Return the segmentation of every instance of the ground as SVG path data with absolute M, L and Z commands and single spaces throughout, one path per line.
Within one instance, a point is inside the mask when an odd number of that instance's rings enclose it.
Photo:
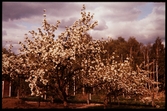
M 27 101 L 24 102 L 16 98 L 3 98 L 2 101 L 2 109 L 19 109 L 17 108 L 22 109 L 30 109 L 32 108 L 43 109 L 47 108 L 45 109 L 53 109 L 51 108 L 56 109 L 61 109 L 65 108 L 63 106 L 63 104 L 52 103 L 46 102 L 42 102 L 40 103 L 40 107 L 38 107 L 38 103 L 36 102 L 29 102 L 31 101 L 27 102 Z M 95 103 L 88 104 L 84 103 L 86 104 L 76 103 L 78 104 L 74 103 L 69 103 L 69 108 L 72 109 L 80 109 L 87 108 L 93 106 L 103 106 L 103 104 L 93 104 Z
M 64 109 L 63 104 L 58 103 L 42 102 L 40 103 L 40 107 L 38 107 L 38 102 L 28 101 L 23 101 L 20 99 L 18 99 L 13 97 L 11 98 L 2 98 L 2 109 L 33 109 L 31 108 L 40 109 Z M 129 103 L 127 104 L 119 104 L 121 105 L 112 104 L 112 108 L 118 109 L 122 108 L 127 109 L 157 109 L 157 108 L 160 109 L 165 109 L 165 94 L 163 91 L 161 94 L 160 92 L 157 96 L 159 99 L 159 104 L 158 102 L 159 107 L 146 106 L 142 106 L 142 105 L 137 106 L 133 104 L 127 100 L 126 99 L 126 103 Z M 74 109 L 89 109 L 87 108 L 94 109 L 103 109 L 104 107 L 104 105 L 102 104 L 95 104 L 93 103 L 89 104 L 78 102 L 80 103 L 71 103 L 67 104 L 70 106 L 67 108 Z M 87 95 L 83 96 L 79 95 L 78 97 L 77 95 L 77 99 L 79 98 L 81 100 L 86 100 Z M 92 98 L 96 97 L 98 96 L 92 96 Z M 123 100 L 122 103 L 125 103 Z

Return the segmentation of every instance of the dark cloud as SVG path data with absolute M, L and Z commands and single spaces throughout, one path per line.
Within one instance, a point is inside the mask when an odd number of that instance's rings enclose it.
M 65 3 L 54 3 L 51 5 L 48 4 L 48 8 L 47 6 L 49 14 L 61 17 L 65 17 L 72 16 L 76 14 L 79 15 L 80 13 L 80 11 L 82 7 L 82 5 L 78 5 L 73 3 L 67 3 L 69 4 Z M 53 5 L 55 4 L 59 5 L 57 6 Z
M 122 10 L 131 9 L 135 7 L 138 7 L 142 5 L 146 4 L 146 2 L 111 2 L 107 4 L 108 6 L 106 7 L 110 8 L 109 7 L 113 9 L 121 9 Z
M 26 17 L 29 17 L 36 14 L 38 15 L 38 14 L 42 13 L 41 9 L 40 8 L 36 8 L 38 7 L 38 5 L 35 7 L 33 4 L 33 1 L 32 3 L 18 2 L 3 2 L 2 9 L 2 15 L 3 21 L 8 21 L 9 19 L 14 20 L 14 19 L 18 19 Z
M 40 16 L 44 13 L 43 10 L 44 9 L 46 9 L 47 13 L 46 11 L 47 14 L 52 14 L 56 16 L 62 16 L 71 15 L 71 14 L 79 11 L 77 10 L 82 8 L 82 7 L 78 5 L 72 3 L 56 2 L 3 2 L 2 7 L 2 17 L 3 21 L 8 21 L 10 18 L 11 20 L 23 18 L 34 16 L 38 16 L 40 15 Z
M 165 2 L 153 2 L 153 5 L 157 7 L 162 6 L 166 5 L 165 4 Z

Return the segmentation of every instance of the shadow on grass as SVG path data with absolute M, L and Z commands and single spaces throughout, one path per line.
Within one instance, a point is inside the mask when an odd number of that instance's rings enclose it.
M 106 108 L 107 109 L 165 109 L 165 106 L 161 106 L 160 108 L 153 107 L 150 105 L 146 105 L 142 104 L 144 105 L 138 104 L 130 104 L 120 103 L 118 106 L 118 104 L 113 102 L 113 103 L 110 104 L 112 105 L 108 104 Z M 102 106 L 91 106 L 87 108 L 83 108 L 86 109 L 104 109 L 104 108 L 103 104 Z
M 152 107 L 151 104 L 147 105 L 143 103 L 137 101 L 128 100 L 124 101 L 120 101 L 119 104 L 119 106 L 117 102 L 111 102 L 111 107 L 109 103 L 106 108 L 107 109 L 157 109 L 156 107 Z M 67 102 L 69 103 L 78 104 L 85 104 L 87 103 L 86 99 L 81 99 L 76 96 L 71 96 L 69 97 Z M 91 106 L 87 108 L 82 108 L 85 109 L 104 109 L 103 103 L 104 102 L 99 100 L 99 99 L 93 99 L 89 102 L 92 103 L 99 104 L 103 104 L 100 106 Z M 38 99 L 38 97 L 29 97 L 25 98 L 22 98 L 22 100 L 27 101 L 39 101 L 39 97 Z M 59 100 L 61 99 L 55 98 L 54 101 L 54 103 L 63 103 L 63 101 Z M 165 109 L 165 107 L 164 103 L 160 103 L 160 106 L 162 106 L 158 109 Z M 42 102 L 50 102 L 50 100 L 45 100 L 41 98 L 40 102 L 41 101 Z

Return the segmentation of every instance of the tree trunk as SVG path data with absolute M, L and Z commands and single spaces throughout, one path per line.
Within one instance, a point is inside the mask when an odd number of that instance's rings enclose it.
M 89 98 L 89 94 L 87 94 L 87 104 L 89 104 L 90 103 Z
M 38 107 L 40 107 L 41 97 L 42 96 L 38 96 Z
M 9 97 L 11 97 L 11 82 L 10 80 L 9 87 Z
M 18 86 L 17 93 L 17 97 L 19 100 L 20 96 L 20 90 Z
M 83 96 L 85 93 L 85 88 L 83 86 L 82 91 Z
M 91 93 L 89 93 L 89 100 L 91 100 Z
M 106 96 L 104 100 L 104 109 L 108 108 L 107 107 L 108 101 L 108 97 Z
M 149 71 L 149 59 L 148 52 L 148 48 L 147 50 L 147 54 L 146 52 L 147 56 L 147 71 Z M 150 83 L 146 83 L 148 84 L 149 91 L 150 89 Z M 146 75 L 149 77 L 150 80 L 150 74 Z
M 90 104 L 91 97 L 91 93 L 87 93 L 87 104 Z
M 62 97 L 64 108 L 67 108 L 68 106 L 67 98 L 67 94 L 66 94 L 65 90 L 61 93 L 62 95 Z
M 156 76 L 157 88 L 158 89 L 158 62 L 156 60 Z M 158 92 L 158 91 L 157 89 L 157 94 Z
M 19 100 L 20 96 L 20 78 L 18 77 L 19 84 L 17 90 L 17 97 Z
M 118 103 L 118 107 L 120 105 L 118 96 L 116 98 Z
M 159 52 L 158 47 L 157 45 L 156 50 L 156 75 L 157 87 L 158 90 L 158 59 L 159 57 L 158 50 Z M 158 94 L 158 91 L 157 92 Z
M 64 100 L 63 103 L 64 107 L 67 108 L 68 106 L 67 100 Z
M 55 97 L 51 96 L 51 103 L 54 103 L 54 98 Z
M 154 92 L 153 90 L 152 97 L 152 105 L 154 108 L 155 104 L 154 97 Z
M 75 81 L 75 77 L 73 78 L 74 82 L 73 93 L 74 97 L 76 93 L 75 89 L 76 91 Z
M 65 91 L 67 95 L 69 95 L 69 91 L 68 93 L 69 89 L 69 86 L 67 84 L 66 89 L 66 91 Z
M 108 98 L 109 100 L 109 105 L 111 109 L 111 104 L 112 106 L 111 101 L 111 96 L 110 94 Z

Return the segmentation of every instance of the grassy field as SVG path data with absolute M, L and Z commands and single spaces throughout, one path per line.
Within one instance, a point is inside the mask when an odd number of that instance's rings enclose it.
M 158 100 L 160 101 L 155 101 L 155 102 L 157 106 L 158 104 L 159 108 L 151 106 L 151 103 L 147 104 L 141 102 L 137 100 L 131 99 L 120 98 L 119 106 L 117 102 L 112 101 L 110 105 L 109 103 L 106 108 L 107 109 L 165 109 L 165 96 L 163 96 L 163 97 Z M 91 97 L 91 99 L 90 104 L 92 105 L 87 105 L 87 95 L 78 94 L 74 96 L 71 96 L 68 101 L 69 104 L 72 109 L 76 109 L 74 108 L 85 106 L 81 109 L 104 109 L 103 101 L 104 95 L 94 95 L 94 93 Z M 12 106 L 12 108 L 17 108 L 15 107 L 22 108 L 36 108 L 38 109 L 40 107 L 36 107 L 38 106 L 38 98 L 36 97 L 28 97 L 24 98 L 20 98 L 22 99 L 20 100 L 27 101 L 26 105 L 25 102 L 21 103 L 21 101 L 15 98 L 4 98 L 2 102 L 2 108 L 8 108 L 10 103 L 10 106 Z M 50 103 L 50 101 L 48 99 L 46 100 L 41 99 L 41 104 L 40 108 L 55 108 L 54 109 L 58 108 L 59 110 L 60 106 L 62 109 L 63 105 L 62 103 L 59 99 L 55 99 L 53 104 L 50 104 Z M 28 104 L 31 103 L 33 104 Z M 17 106 L 14 106 L 15 105 Z
M 157 107 L 153 107 L 152 108 L 151 103 L 147 104 L 141 102 L 137 100 L 135 101 L 133 98 L 131 99 L 120 98 L 119 104 L 119 106 L 117 102 L 112 101 L 110 106 L 110 104 L 109 103 L 106 109 L 111 109 L 109 108 L 114 109 L 157 109 Z M 92 97 L 90 103 L 96 103 L 103 104 L 103 100 L 104 96 L 102 95 L 92 95 Z M 87 96 L 85 95 L 86 96 L 81 95 L 77 95 L 70 101 L 76 103 L 76 102 L 85 103 L 86 103 L 86 100 Z M 161 98 L 159 101 L 155 101 L 156 105 L 160 106 L 159 107 L 159 109 L 165 109 L 165 98 Z M 93 107 L 88 107 L 91 109 L 102 109 L 105 107 L 103 106 L 97 106 Z

